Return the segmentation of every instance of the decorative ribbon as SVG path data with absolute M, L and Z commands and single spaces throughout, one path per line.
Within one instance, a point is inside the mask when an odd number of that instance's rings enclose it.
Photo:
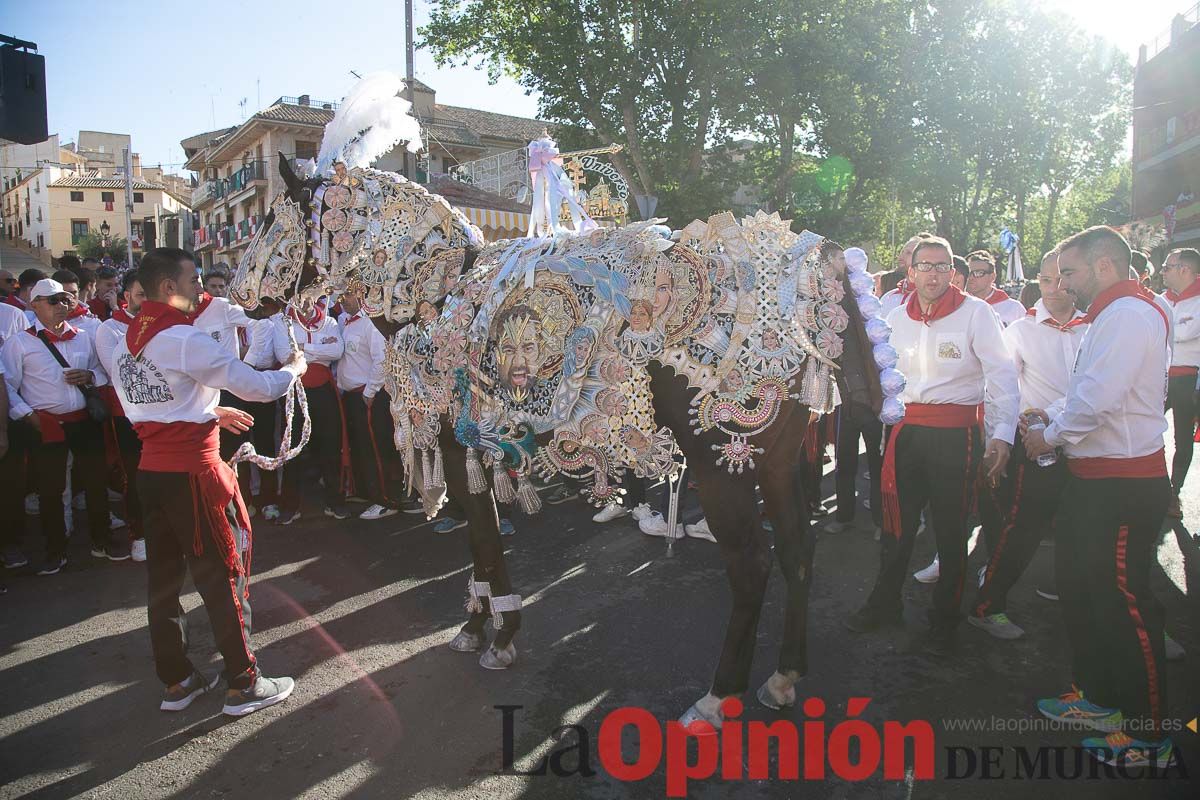
M 559 214 L 563 204 L 567 203 L 573 226 L 573 233 L 585 233 L 598 227 L 581 206 L 574 195 L 572 183 L 562 168 L 562 160 L 554 140 L 545 135 L 528 145 L 528 159 L 532 190 L 532 205 L 527 236 L 531 238 L 542 236 L 550 236 L 566 232 L 559 222 Z

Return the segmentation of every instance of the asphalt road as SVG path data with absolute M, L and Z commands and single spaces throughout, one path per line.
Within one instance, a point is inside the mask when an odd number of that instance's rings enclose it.
M 662 767 L 640 783 L 616 780 L 597 763 L 597 735 L 604 716 L 620 706 L 642 706 L 662 720 L 675 718 L 706 690 L 715 664 L 730 599 L 717 546 L 689 538 L 668 559 L 663 540 L 643 536 L 628 519 L 597 526 L 580 500 L 517 519 L 517 534 L 506 541 L 510 567 L 526 605 L 517 666 L 506 672 L 484 672 L 473 657 L 444 647 L 463 620 L 462 604 L 469 566 L 465 529 L 438 537 L 421 517 L 339 522 L 311 514 L 292 527 L 257 526 L 252 591 L 255 647 L 266 672 L 296 677 L 296 693 L 282 705 L 234 722 L 220 715 L 220 692 L 200 699 L 182 714 L 162 714 L 145 623 L 145 581 L 141 565 L 93 561 L 82 534 L 72 538 L 72 564 L 59 576 L 8 575 L 0 625 L 0 797 L 231 798 L 352 797 L 385 798 L 656 798 L 667 791 Z M 1052 548 L 1044 547 L 1011 598 L 1010 613 L 1029 633 L 1021 642 L 1000 642 L 964 625 L 957 655 L 940 661 L 909 650 L 921 632 L 930 589 L 910 579 L 905 588 L 907 629 L 863 637 L 844 632 L 841 619 L 860 605 L 875 574 L 878 548 L 862 510 L 860 530 L 819 537 L 811 607 L 811 671 L 799 687 L 801 697 L 822 697 L 830 729 L 844 718 L 849 697 L 872 698 L 861 718 L 880 728 L 885 720 L 930 720 L 937 739 L 936 781 L 868 780 L 693 782 L 688 796 L 702 798 L 1195 797 L 1197 780 L 1013 780 L 1014 750 L 1003 752 L 1004 779 L 946 779 L 947 747 L 1068 747 L 1080 738 L 1067 732 L 995 730 L 1035 720 L 1032 701 L 1068 687 L 1064 629 L 1055 604 L 1036 598 L 1032 586 L 1047 570 Z M 1157 586 L 1168 609 L 1168 629 L 1188 650 L 1187 660 L 1169 665 L 1169 717 L 1189 721 L 1200 711 L 1196 602 L 1183 594 L 1197 558 L 1186 534 L 1164 535 Z M 528 768 L 557 745 L 552 733 L 559 724 L 580 724 L 588 730 L 592 777 L 501 775 L 502 719 L 498 705 L 522 706 L 514 718 L 516 766 Z M 753 671 L 755 687 L 772 672 L 778 650 L 783 582 L 777 570 L 771 579 Z M 220 667 L 200 600 L 189 585 L 183 601 L 191 622 L 193 658 L 212 675 Z M 1175 737 L 1191 775 L 1200 774 L 1200 737 L 1185 730 Z M 749 693 L 744 719 L 772 722 L 782 717 L 757 706 Z M 912 568 L 924 567 L 933 553 L 932 536 L 919 538 Z M 1188 525 L 1200 526 L 1200 492 L 1192 488 L 1186 501 Z M 685 519 L 698 517 L 694 492 L 686 498 Z M 806 718 L 799 708 L 782 715 L 798 722 Z

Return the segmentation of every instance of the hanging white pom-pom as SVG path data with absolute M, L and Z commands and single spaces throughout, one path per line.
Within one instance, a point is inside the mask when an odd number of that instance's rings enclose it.
M 883 317 L 878 317 L 866 321 L 865 328 L 869 341 L 874 345 L 888 342 L 892 331 L 891 327 Z
M 863 295 L 856 298 L 858 308 L 863 317 L 868 320 L 876 318 L 880 315 L 882 308 L 879 299 L 872 295 Z
M 844 256 L 848 269 L 851 273 L 865 271 L 868 265 L 868 256 L 862 248 L 855 247 L 851 247 L 844 252 Z
M 879 377 L 881 389 L 886 396 L 891 397 L 897 397 L 904 391 L 906 384 L 906 379 L 902 372 L 895 369 L 889 368 L 881 371 Z
M 849 281 L 852 289 L 856 297 L 859 296 L 873 293 L 874 287 L 874 281 L 870 275 L 864 272 L 850 272 Z
M 879 417 L 881 422 L 886 425 L 894 425 L 903 420 L 905 413 L 905 404 L 897 397 L 886 397 L 882 405 L 882 409 Z
M 873 350 L 873 354 L 876 365 L 881 371 L 895 367 L 898 361 L 898 354 L 893 346 L 885 342 L 874 346 Z

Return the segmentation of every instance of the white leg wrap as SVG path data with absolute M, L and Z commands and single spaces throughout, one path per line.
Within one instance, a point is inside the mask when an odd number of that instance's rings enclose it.
M 492 597 L 490 602 L 494 626 L 497 630 L 501 630 L 503 626 L 503 620 L 500 612 L 506 612 L 520 611 L 522 607 L 522 599 L 520 595 L 511 594 L 506 596 Z

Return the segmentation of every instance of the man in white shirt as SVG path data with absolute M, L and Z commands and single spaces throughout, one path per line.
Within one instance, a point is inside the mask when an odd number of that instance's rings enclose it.
M 903 247 L 897 258 L 897 266 L 895 270 L 901 277 L 899 285 L 883 294 L 880 299 L 881 305 L 881 316 L 886 317 L 893 310 L 907 301 L 912 292 L 913 278 L 911 271 L 913 252 L 920 241 L 931 238 L 932 234 L 921 232 L 910 238 Z
M 64 290 L 71 295 L 73 306 L 67 316 L 67 322 L 74 327 L 87 332 L 94 342 L 101 320 L 94 315 L 86 304 L 79 299 L 79 288 L 78 279 L 74 272 L 64 269 L 55 272 L 50 278 L 63 286 Z
M 1168 513 L 1177 518 L 1182 517 L 1178 497 L 1188 473 L 1193 453 L 1196 415 L 1199 410 L 1196 401 L 1197 378 L 1200 367 L 1200 251 L 1192 248 L 1172 249 L 1162 267 L 1163 278 L 1168 290 L 1164 296 L 1172 304 L 1174 318 L 1172 355 L 1169 372 L 1167 402 L 1173 413 L 1175 452 L 1172 460 L 1171 479 L 1174 496 Z
M 988 480 L 994 485 L 1007 464 L 1019 397 L 1015 366 L 1003 342 L 999 322 L 987 304 L 950 286 L 953 251 L 946 240 L 933 238 L 920 241 L 913 256 L 914 295 L 887 317 L 893 330 L 891 342 L 899 354 L 898 367 L 908 380 L 902 398 L 906 405 L 906 418 L 889 432 L 882 475 L 884 526 L 880 572 L 867 604 L 848 619 L 847 626 L 854 631 L 868 631 L 902 618 L 901 593 L 923 507 L 930 505 L 932 526 L 942 558 L 941 577 L 934 590 L 929 648 L 940 655 L 950 649 L 959 620 L 968 535 L 967 522 L 981 459 Z
M 68 452 L 74 456 L 84 489 L 93 556 L 118 561 L 130 558 L 128 548 L 111 540 L 107 493 L 104 442 L 101 425 L 89 416 L 84 396 L 109 380 L 99 363 L 91 336 L 66 322 L 76 299 L 57 281 L 43 278 L 32 290 L 29 303 L 37 319 L 25 334 L 12 336 L 4 344 L 2 354 L 10 404 L 10 418 L 25 427 L 23 433 L 30 442 L 38 484 L 41 524 L 47 547 L 46 560 L 38 575 L 54 575 L 66 565 L 65 519 L 61 499 L 65 489 Z M 57 351 L 66 364 L 65 368 L 50 348 Z
M 141 443 L 128 418 L 111 383 L 100 390 L 109 406 L 116 444 L 125 477 L 125 483 L 123 495 L 125 519 L 129 524 L 132 560 L 140 562 L 146 561 L 146 549 L 140 501 L 138 495 L 136 478 L 140 459 Z M 122 277 L 117 307 L 98 329 L 96 335 L 96 348 L 99 361 L 109 376 L 113 374 L 112 356 L 119 342 L 123 341 L 145 298 L 136 270 L 131 270 Z
M 1025 456 L 1023 444 L 1017 440 L 1005 476 L 990 496 L 980 495 L 980 517 L 990 550 L 982 584 L 967 621 L 999 639 L 1017 639 L 1025 632 L 1006 615 L 1007 594 L 1031 562 L 1042 539 L 1049 535 L 1067 475 L 1065 459 L 1044 467 Z M 1075 308 L 1074 297 L 1059 286 L 1058 252 L 1052 251 L 1043 258 L 1038 278 L 1042 298 L 1019 320 L 1007 327 L 1003 335 L 1016 364 L 1020 393 L 1019 410 L 1058 407 L 1064 400 L 1076 354 L 1087 328 L 1082 312 Z
M 966 292 L 990 304 L 1004 326 L 1009 325 L 1025 316 L 1026 309 L 1020 302 L 1011 298 L 995 284 L 997 276 L 997 265 L 991 253 L 985 250 L 976 250 L 966 256 L 968 271 L 966 283 Z
M 303 461 L 315 459 L 323 482 L 324 514 L 337 519 L 345 519 L 350 515 L 345 506 L 345 481 L 349 465 L 344 446 L 345 430 L 341 399 L 336 390 L 332 370 L 333 364 L 342 357 L 344 350 L 342 336 L 337 321 L 327 315 L 324 306 L 305 300 L 299 310 L 293 307 L 274 329 L 273 343 L 276 360 L 281 362 L 290 355 L 289 325 L 292 330 L 295 340 L 306 356 L 308 367 L 302 382 L 306 390 L 311 421 L 310 443 L 300 458 L 288 464 L 284 471 L 279 524 L 288 525 L 300 517 L 301 509 Z M 293 420 L 295 440 L 299 438 L 300 414 Z
M 28 323 L 32 325 L 34 318 L 33 313 L 29 306 L 30 294 L 34 286 L 42 279 L 49 277 L 45 271 L 35 268 L 27 268 L 20 273 L 16 291 L 11 293 L 3 302 L 16 308 L 25 315 Z
M 1072 653 L 1072 692 L 1037 702 L 1041 714 L 1115 733 L 1083 741 L 1084 747 L 1105 762 L 1130 766 L 1169 762 L 1173 747 L 1162 728 L 1166 683 L 1162 608 L 1150 588 L 1150 576 L 1171 492 L 1164 451 L 1168 323 L 1150 293 L 1129 277 L 1131 252 L 1123 236 L 1101 225 L 1071 237 L 1058 246 L 1062 285 L 1087 312 L 1088 331 L 1081 343 L 1062 409 L 1039 411 L 1048 427 L 1024 431 L 1025 451 L 1031 459 L 1062 446 L 1070 475 L 1061 500 L 1056 552 L 1057 584 Z
M 224 664 L 224 675 L 228 685 L 223 713 L 240 717 L 288 698 L 294 687 L 292 679 L 264 677 L 249 644 L 251 615 L 248 597 L 251 527 L 235 474 L 219 456 L 218 425 L 244 427 L 253 422 L 246 413 L 217 406 L 221 388 L 247 399 L 263 401 L 281 397 L 305 368 L 303 356 L 287 354 L 282 370 L 259 373 L 191 324 L 201 289 L 192 255 L 180 249 L 160 248 L 146 253 L 139 268 L 139 278 L 147 297 L 123 341 L 117 343 L 112 356 L 115 383 L 122 403 L 143 444 L 137 477 L 146 525 L 149 585 L 148 616 L 156 673 L 167 688 L 159 709 L 179 712 L 218 682 L 202 676 L 187 657 L 186 619 L 177 597 L 189 570 L 206 608 Z
M 393 423 L 390 412 L 390 398 L 383 388 L 386 356 L 386 341 L 370 319 L 361 312 L 361 299 L 354 292 L 341 296 L 341 327 L 345 353 L 338 363 L 337 383 L 342 395 L 357 494 L 368 499 L 371 505 L 359 515 L 363 519 L 379 519 L 397 513 L 400 497 L 397 487 L 400 474 L 398 453 L 395 449 Z

